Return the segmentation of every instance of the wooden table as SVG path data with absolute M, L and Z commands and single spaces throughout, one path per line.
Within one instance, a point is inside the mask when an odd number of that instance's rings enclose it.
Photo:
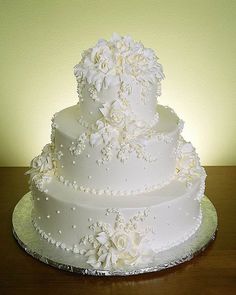
M 105 295 L 124 294 L 134 295 L 145 294 L 208 294 L 236 294 L 236 187 L 235 183 L 236 177 L 236 167 L 207 167 L 207 183 L 206 194 L 212 201 L 217 209 L 219 220 L 219 229 L 216 240 L 212 243 L 207 250 L 191 261 L 168 270 L 157 273 L 153 273 L 130 277 L 88 277 L 58 270 L 44 264 L 28 255 L 19 247 L 12 234 L 11 216 L 15 205 L 28 190 L 27 179 L 24 175 L 26 168 L 0 168 L 1 189 L 0 206 L 0 253 L 1 257 L 0 280 L 0 294 L 89 294 L 101 294 Z

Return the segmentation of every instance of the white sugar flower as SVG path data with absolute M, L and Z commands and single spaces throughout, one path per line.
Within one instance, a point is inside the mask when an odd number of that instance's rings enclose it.
M 115 248 L 120 252 L 129 251 L 132 245 L 130 238 L 130 236 L 123 232 L 116 232 L 111 238 L 111 240 Z
M 101 144 L 103 143 L 108 144 L 112 142 L 114 140 L 116 141 L 118 137 L 118 131 L 110 125 L 107 124 L 100 120 L 96 121 L 97 131 L 91 134 L 90 137 L 90 143 L 92 146 L 96 146 Z
M 52 169 L 53 169 L 53 167 L 52 146 L 49 144 L 47 144 L 43 149 L 41 154 L 33 159 L 31 163 L 31 169 L 27 172 L 25 173 L 29 174 L 33 173 L 33 174 L 37 173 L 41 173 L 46 172 Z
M 122 128 L 124 126 L 127 115 L 127 113 L 126 108 L 122 105 L 120 101 L 116 100 L 111 104 L 104 104 L 102 109 L 101 107 L 100 110 L 104 117 L 107 122 L 111 125 L 115 127 L 120 127 Z
M 54 170 L 54 153 L 53 148 L 51 144 L 48 144 L 44 146 L 44 147 L 41 154 L 33 159 L 31 162 L 30 170 L 29 170 L 24 174 L 29 175 L 30 175 L 30 183 L 32 183 L 32 181 L 35 181 L 36 186 L 41 190 L 45 181 L 49 182 L 51 179 L 51 177 L 49 177 L 49 173 Z
M 200 175 L 202 170 L 201 167 L 199 158 L 194 148 L 190 142 L 186 142 L 183 140 L 181 140 L 177 151 L 177 155 L 176 174 L 177 176 L 180 181 L 190 181 L 193 176 L 196 175 Z

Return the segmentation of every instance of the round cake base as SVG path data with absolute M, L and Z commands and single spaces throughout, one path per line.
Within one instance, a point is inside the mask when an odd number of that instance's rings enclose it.
M 206 248 L 211 241 L 214 240 L 217 229 L 217 213 L 212 203 L 206 196 L 202 199 L 201 204 L 202 212 L 203 216 L 201 225 L 195 234 L 188 240 L 181 244 L 170 249 L 157 254 L 153 258 L 152 262 L 147 265 L 143 265 L 139 267 L 126 266 L 127 268 L 120 270 L 106 270 L 92 269 L 91 266 L 86 263 L 85 258 L 81 255 L 66 251 L 56 247 L 49 243 L 38 234 L 33 226 L 31 218 L 32 205 L 31 192 L 25 194 L 15 207 L 12 218 L 13 230 L 14 237 L 20 245 L 28 254 L 41 261 L 56 268 L 84 275 L 105 276 L 126 276 L 158 271 L 169 268 L 190 260 L 191 259 Z

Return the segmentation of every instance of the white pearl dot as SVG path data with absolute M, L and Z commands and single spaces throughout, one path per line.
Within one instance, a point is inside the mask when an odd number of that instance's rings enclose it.
M 38 197 L 37 200 L 38 201 L 41 199 Z
M 47 215 L 48 220 L 50 217 L 50 215 Z
M 76 225 L 72 225 L 72 228 L 75 229 L 76 227 Z
M 60 211 L 58 210 L 55 212 L 58 214 L 60 214 Z
M 90 158 L 90 154 L 87 154 L 87 158 Z
M 88 218 L 88 221 L 91 222 L 92 220 L 92 218 Z
M 74 166 L 75 162 L 75 161 L 72 162 Z
M 57 232 L 60 234 L 62 234 L 62 231 L 60 230 Z
M 51 233 L 49 231 L 48 236 L 51 236 Z
M 92 113 L 94 112 L 90 111 L 90 115 L 94 114 Z
M 50 199 L 47 197 L 44 199 L 47 201 Z
M 93 177 L 90 175 L 89 174 L 88 179 L 91 179 Z
M 38 216 L 39 221 L 41 218 L 41 216 Z
M 72 146 L 74 144 L 73 140 L 72 142 Z
M 64 167 L 64 165 L 61 165 L 62 170 Z
M 70 208 L 74 211 L 77 209 L 74 207 Z
M 62 149 L 63 145 L 63 144 L 61 144 L 60 146 Z

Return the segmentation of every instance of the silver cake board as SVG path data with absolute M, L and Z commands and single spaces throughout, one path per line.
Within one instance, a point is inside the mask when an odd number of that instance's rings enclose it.
M 31 213 L 33 206 L 30 192 L 25 194 L 15 207 L 12 217 L 13 230 L 13 234 L 20 246 L 30 255 L 46 264 L 47 264 L 56 268 L 84 275 L 105 276 L 122 276 L 135 275 L 145 273 L 154 272 L 169 268 L 190 260 L 205 249 L 214 238 L 217 230 L 217 213 L 211 202 L 205 195 L 201 202 L 202 214 L 202 222 L 196 233 L 188 240 L 181 244 L 170 249 L 157 254 L 153 258 L 152 262 L 147 265 L 143 265 L 139 267 L 129 266 L 121 270 L 110 270 L 94 269 L 89 265 L 87 264 L 84 256 L 60 249 L 49 243 L 38 234 L 33 226 L 31 218 Z

